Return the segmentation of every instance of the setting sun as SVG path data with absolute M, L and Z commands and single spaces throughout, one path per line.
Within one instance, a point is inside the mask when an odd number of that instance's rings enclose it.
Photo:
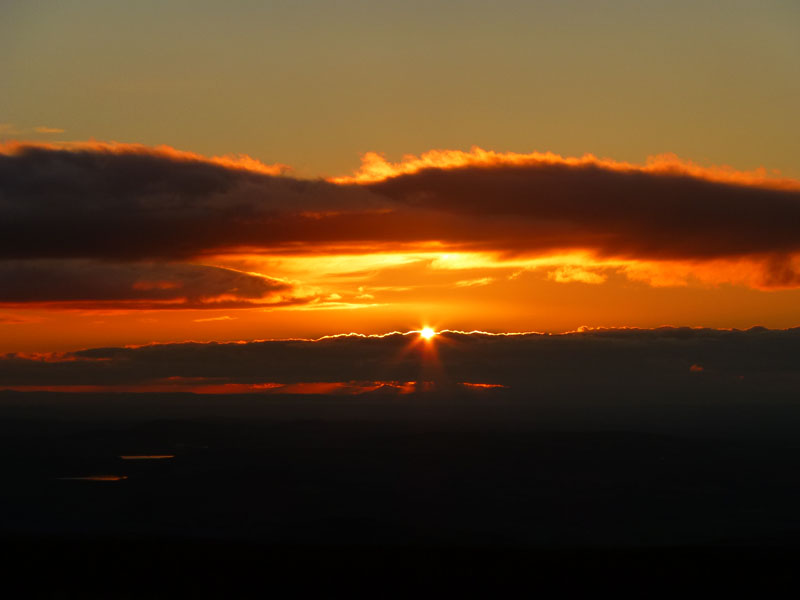
M 430 327 L 424 327 L 420 332 L 421 337 L 422 337 L 427 340 L 428 340 L 432 339 L 435 334 L 436 336 L 436 332 Z

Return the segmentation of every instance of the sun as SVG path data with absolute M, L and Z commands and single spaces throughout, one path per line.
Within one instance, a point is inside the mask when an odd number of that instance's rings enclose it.
M 430 340 L 437 333 L 430 327 L 424 327 L 420 332 L 421 337 L 425 339 L 426 340 Z

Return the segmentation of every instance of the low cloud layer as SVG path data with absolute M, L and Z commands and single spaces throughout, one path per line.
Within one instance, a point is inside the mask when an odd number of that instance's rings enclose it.
M 494 335 L 479 333 L 443 332 L 427 343 L 417 333 L 395 334 L 380 337 L 342 336 L 312 341 L 286 340 L 239 343 L 186 343 L 91 349 L 54 356 L 29 356 L 10 354 L 0 359 L 0 386 L 117 385 L 144 385 L 156 382 L 181 384 L 187 381 L 241 384 L 383 381 L 433 381 L 439 387 L 466 382 L 507 386 L 517 391 L 543 391 L 578 386 L 614 391 L 614 386 L 657 389 L 661 386 L 709 381 L 737 384 L 744 381 L 795 387 L 800 380 L 800 329 L 731 331 L 665 328 L 653 330 L 607 330 L 555 335 Z

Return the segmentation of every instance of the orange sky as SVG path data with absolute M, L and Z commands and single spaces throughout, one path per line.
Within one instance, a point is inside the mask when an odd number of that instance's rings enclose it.
M 20 176 L 7 177 L 8 198 L 39 202 L 8 235 L 20 235 L 1 249 L 0 274 L 6 289 L 0 304 L 0 351 L 49 351 L 161 341 L 308 338 L 349 331 L 373 333 L 422 327 L 508 331 L 569 331 L 580 327 L 621 326 L 791 327 L 800 324 L 800 242 L 790 222 L 797 212 L 800 183 L 766 171 L 741 172 L 725 167 L 705 167 L 670 156 L 655 157 L 642 166 L 589 156 L 570 158 L 547 153 L 516 154 L 485 151 L 434 151 L 393 164 L 376 154 L 367 154 L 359 172 L 325 181 L 295 179 L 286 165 L 264 165 L 247 156 L 206 158 L 170 148 L 93 142 L 61 144 L 6 144 L 2 154 Z M 48 186 L 74 205 L 71 213 L 61 213 Z M 73 235 L 70 219 L 87 233 Z M 53 229 L 51 211 L 64 221 Z M 33 185 L 23 174 L 30 171 L 38 174 Z
M 0 29 L 0 229 L 0 352 L 47 352 L 97 346 L 188 340 L 240 340 L 413 330 L 425 324 L 467 330 L 558 332 L 605 326 L 793 327 L 800 324 L 800 173 L 797 162 L 800 47 L 798 3 L 711 2 L 633 3 L 464 1 L 455 12 L 451 3 L 320 2 L 218 3 L 114 3 L 86 0 L 76 3 L 5 2 Z

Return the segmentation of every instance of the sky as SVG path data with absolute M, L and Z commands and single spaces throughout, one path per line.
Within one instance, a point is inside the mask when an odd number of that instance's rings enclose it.
M 357 168 L 360 153 L 377 150 L 395 159 L 437 148 L 468 150 L 473 145 L 500 151 L 549 151 L 572 156 L 588 153 L 635 162 L 669 151 L 704 164 L 725 164 L 745 170 L 763 166 L 797 178 L 798 126 L 793 110 L 800 102 L 800 8 L 794 1 L 728 1 L 723 9 L 714 1 L 415 2 L 323 1 L 282 2 L 44 1 L 34 3 L 5 0 L 0 9 L 0 69 L 4 81 L 0 110 L 5 125 L 27 137 L 54 137 L 34 132 L 35 126 L 66 130 L 55 137 L 74 140 L 95 139 L 171 146 L 208 155 L 244 153 L 268 163 L 290 163 L 302 176 L 338 176 Z
M 5 2 L 0 13 L 0 353 L 48 353 L 143 344 L 307 338 L 346 333 L 376 334 L 421 329 L 500 332 L 567 332 L 582 329 L 680 327 L 785 329 L 800 325 L 800 126 L 800 6 L 795 2 L 645 2 Z

